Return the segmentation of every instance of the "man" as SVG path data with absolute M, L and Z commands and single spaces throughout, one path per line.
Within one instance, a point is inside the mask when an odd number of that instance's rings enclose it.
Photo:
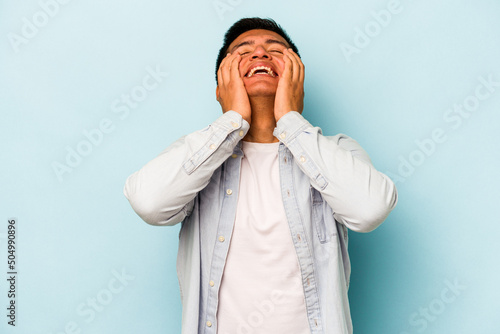
M 314 127 L 302 116 L 304 68 L 296 47 L 279 25 L 270 19 L 248 18 L 236 22 L 226 33 L 216 66 L 216 96 L 224 114 L 203 129 L 182 137 L 142 168 L 127 179 L 124 192 L 137 214 L 150 225 L 171 225 L 181 222 L 177 267 L 183 307 L 182 333 L 230 334 L 249 333 L 296 334 L 330 334 L 353 333 L 347 293 L 349 284 L 350 264 L 347 249 L 347 228 L 359 232 L 369 232 L 381 224 L 397 203 L 397 191 L 392 181 L 373 167 L 367 154 L 356 141 L 344 135 L 323 136 L 320 127 Z

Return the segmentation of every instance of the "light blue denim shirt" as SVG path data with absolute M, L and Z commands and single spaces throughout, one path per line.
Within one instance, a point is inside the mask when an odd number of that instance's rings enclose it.
M 312 334 L 345 334 L 353 332 L 347 292 L 349 287 L 350 263 L 348 252 L 348 229 L 358 232 L 369 232 L 380 225 L 397 203 L 397 192 L 393 182 L 374 168 L 367 154 L 357 142 L 345 135 L 323 136 L 320 127 L 313 127 L 299 112 L 291 111 L 279 119 L 272 135 L 280 140 L 278 157 L 282 198 L 301 273 L 308 320 Z M 171 226 L 182 222 L 177 260 L 177 268 L 182 304 L 182 334 L 217 334 L 218 293 L 231 238 L 236 213 L 242 154 L 241 140 L 249 130 L 249 123 L 231 109 L 203 129 L 180 138 L 158 156 L 128 178 L 123 192 L 139 216 L 149 224 Z

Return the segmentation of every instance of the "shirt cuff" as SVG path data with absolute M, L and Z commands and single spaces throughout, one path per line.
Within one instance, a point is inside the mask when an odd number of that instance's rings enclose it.
M 277 125 L 272 133 L 276 137 L 286 145 L 286 144 L 294 139 L 300 132 L 306 128 L 313 127 L 299 112 L 295 111 L 289 111 L 278 120 Z
M 226 112 L 213 122 L 213 125 L 220 129 L 224 129 L 226 133 L 234 132 L 233 131 L 241 128 L 245 133 L 249 130 L 250 126 L 248 122 L 237 112 L 233 110 L 230 110 Z

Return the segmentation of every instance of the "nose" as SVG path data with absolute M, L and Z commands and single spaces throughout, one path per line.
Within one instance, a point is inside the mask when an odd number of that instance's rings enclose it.
M 267 52 L 263 46 L 259 45 L 258 44 L 252 53 L 251 57 L 252 59 L 261 58 L 265 58 L 270 59 L 271 57 L 271 55 Z

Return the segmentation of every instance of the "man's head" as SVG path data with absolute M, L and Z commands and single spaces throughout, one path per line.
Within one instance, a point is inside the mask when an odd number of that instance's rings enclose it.
M 228 30 L 225 35 L 223 44 L 219 52 L 215 69 L 215 74 L 216 84 L 218 81 L 217 72 L 222 61 L 227 53 L 234 51 L 229 48 L 234 49 L 234 41 L 243 34 L 251 30 L 266 30 L 270 32 L 270 35 L 278 35 L 282 38 L 274 38 L 283 42 L 295 52 L 295 53 L 299 54 L 297 48 L 285 31 L 272 19 L 252 18 L 243 18 L 232 25 Z

